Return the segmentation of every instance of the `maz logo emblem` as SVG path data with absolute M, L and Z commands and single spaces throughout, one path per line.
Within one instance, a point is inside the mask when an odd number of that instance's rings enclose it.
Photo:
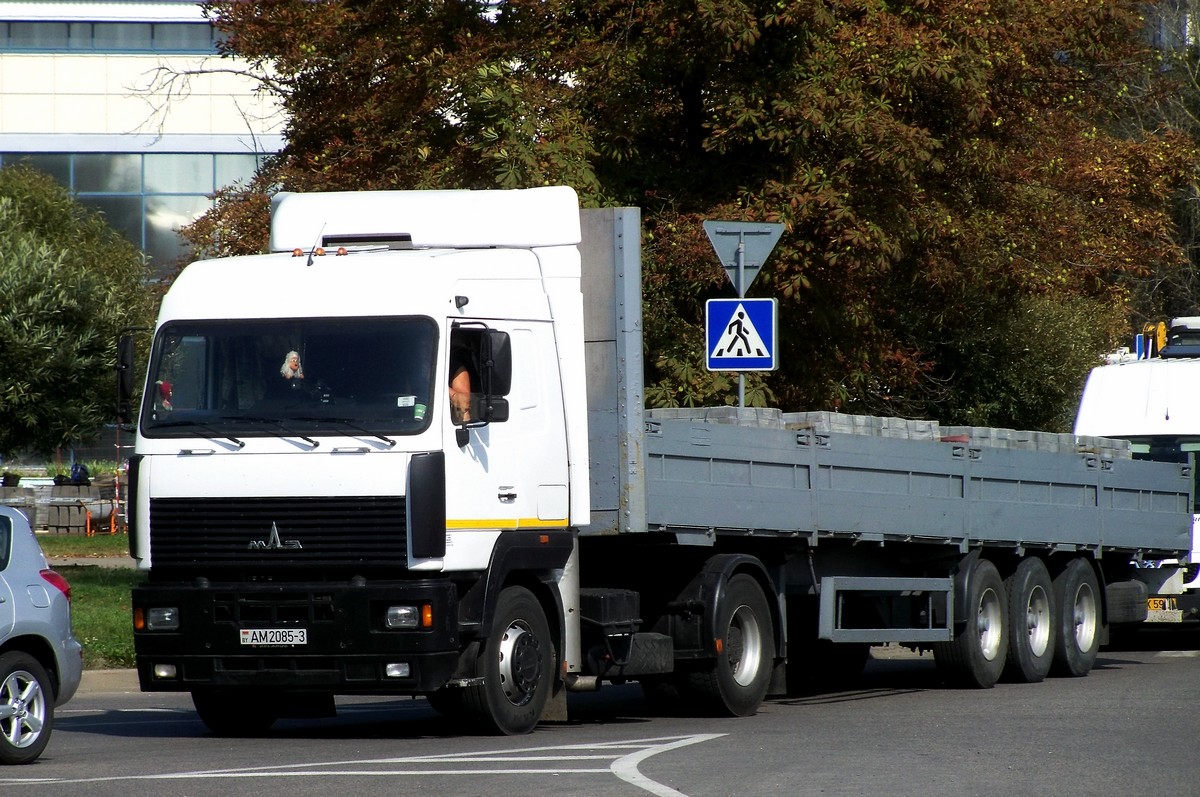
M 277 526 L 275 522 L 273 522 L 268 540 L 251 540 L 248 545 L 248 549 L 253 550 L 278 550 L 282 549 L 297 550 L 303 549 L 299 540 L 292 539 L 288 540 L 281 540 Z

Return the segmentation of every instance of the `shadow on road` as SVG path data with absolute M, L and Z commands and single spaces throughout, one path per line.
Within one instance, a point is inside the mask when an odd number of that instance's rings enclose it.
M 437 714 L 423 698 L 357 698 L 338 698 L 338 715 L 332 719 L 281 720 L 271 729 L 267 738 L 368 739 L 458 738 L 468 734 L 452 719 Z M 810 689 L 797 694 L 769 699 L 779 705 L 824 705 L 871 700 L 952 688 L 945 685 L 931 655 L 919 656 L 894 648 L 873 651 L 859 679 L 833 687 Z M 165 707 L 160 697 L 153 707 L 61 714 L 55 723 L 62 731 L 139 739 L 167 736 L 178 738 L 215 738 L 200 721 L 185 697 Z M 542 724 L 535 733 L 546 733 L 557 729 L 596 724 L 643 724 L 657 717 L 688 717 L 687 705 L 671 707 L 647 700 L 639 684 L 605 685 L 599 692 L 568 695 L 570 722 Z M 1140 666 L 1145 662 L 1120 654 L 1153 651 L 1200 652 L 1200 624 L 1186 626 L 1152 627 L 1119 637 L 1101 650 L 1094 669 L 1100 671 Z

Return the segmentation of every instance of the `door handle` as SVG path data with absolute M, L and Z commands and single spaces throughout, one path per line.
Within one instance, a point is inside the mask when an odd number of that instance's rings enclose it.
M 512 487 L 501 487 L 497 497 L 502 503 L 511 503 L 516 500 L 517 496 Z

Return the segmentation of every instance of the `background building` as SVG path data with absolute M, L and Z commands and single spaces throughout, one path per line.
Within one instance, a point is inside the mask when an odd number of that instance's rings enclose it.
M 102 211 L 110 223 L 146 252 L 160 275 L 170 272 L 186 251 L 176 232 L 209 208 L 215 189 L 250 177 L 261 157 L 282 148 L 282 117 L 272 99 L 256 92 L 256 82 L 235 72 L 244 65 L 216 56 L 217 34 L 193 0 L 149 0 L 142 2 L 0 2 L 0 166 L 24 160 L 57 178 L 83 202 Z

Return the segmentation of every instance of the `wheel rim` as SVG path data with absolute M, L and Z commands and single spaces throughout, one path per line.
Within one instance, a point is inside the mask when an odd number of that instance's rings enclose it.
M 747 605 L 740 605 L 733 614 L 727 634 L 726 651 L 733 678 L 740 686 L 748 686 L 752 684 L 761 666 L 763 643 L 761 627 L 754 612 Z
M 45 695 L 39 683 L 30 672 L 18 670 L 11 673 L 0 686 L 0 733 L 9 744 L 17 748 L 26 748 L 36 743 L 41 734 L 45 722 L 47 707 Z
M 1051 637 L 1050 633 L 1051 629 L 1050 604 L 1048 595 L 1042 587 L 1037 586 L 1031 591 L 1026 609 L 1026 627 L 1030 649 L 1035 656 L 1040 657 L 1045 655 L 1050 645 Z
M 536 636 L 523 621 L 517 621 L 512 623 L 502 636 L 499 647 L 499 671 L 501 688 L 509 702 L 516 706 L 523 706 L 532 699 L 542 676 L 541 668 L 541 645 Z
M 993 589 L 987 589 L 980 597 L 976 621 L 980 651 L 984 658 L 989 661 L 995 660 L 1001 649 L 1002 631 L 1002 611 L 999 597 Z
M 1075 594 L 1075 599 L 1073 605 L 1073 619 L 1076 644 L 1079 650 L 1084 651 L 1090 650 L 1094 642 L 1097 625 L 1097 606 L 1094 593 L 1089 585 L 1085 583 L 1080 585 Z

